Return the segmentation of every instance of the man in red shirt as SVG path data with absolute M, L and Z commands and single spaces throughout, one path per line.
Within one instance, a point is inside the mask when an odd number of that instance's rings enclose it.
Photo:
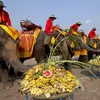
M 82 49 L 81 46 L 80 41 L 80 37 L 79 33 L 78 28 L 82 25 L 81 22 L 78 22 L 74 24 L 70 27 L 70 29 L 68 33 L 70 41 L 70 45 L 72 49 L 73 47 L 74 53 L 74 55 L 80 55 L 80 50 Z
M 50 37 L 52 33 L 53 29 L 52 30 L 53 26 L 53 21 L 56 19 L 58 19 L 53 15 L 52 14 L 46 22 L 45 31 L 47 35 L 45 39 L 44 44 L 49 44 L 50 40 Z
M 88 38 L 92 38 L 91 39 L 97 36 L 95 30 L 96 32 L 96 27 L 95 27 L 93 28 L 92 29 L 89 33 L 88 36 Z
M 53 21 L 57 18 L 53 15 L 52 14 L 46 22 L 45 30 L 46 34 L 51 34 L 52 33 Z
M 4 9 L 3 11 L 4 6 L 5 8 L 6 6 L 5 7 L 2 1 L 0 1 L 0 24 L 7 25 L 7 26 L 11 26 L 11 22 L 8 12 L 7 13 Z
M 70 30 L 68 34 L 70 34 L 68 35 L 72 34 L 72 32 L 71 34 L 72 30 L 77 32 L 78 34 L 78 28 L 82 25 L 81 22 L 78 22 L 74 24 L 70 27 Z

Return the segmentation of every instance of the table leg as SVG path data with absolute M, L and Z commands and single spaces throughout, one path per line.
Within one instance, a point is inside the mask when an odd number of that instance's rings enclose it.
M 26 94 L 26 100 L 28 100 L 28 96 Z
M 74 100 L 74 94 L 72 92 L 72 100 Z

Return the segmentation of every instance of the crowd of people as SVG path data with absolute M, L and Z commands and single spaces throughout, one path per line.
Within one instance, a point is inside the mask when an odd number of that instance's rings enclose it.
M 13 26 L 11 24 L 11 20 L 8 12 L 3 9 L 4 8 L 6 7 L 2 1 L 0 1 L 0 24 L 11 26 Z M 50 34 L 52 34 L 53 30 L 53 21 L 57 19 L 54 15 L 52 15 L 47 19 L 46 23 L 45 28 L 44 32 L 45 31 L 49 38 Z M 78 28 L 83 24 L 80 22 L 78 22 L 74 24 L 70 27 L 70 30 L 73 30 L 77 32 L 77 36 L 79 32 L 79 29 Z M 96 31 L 96 27 L 92 28 L 88 34 L 88 38 L 93 38 L 97 37 Z M 70 36 L 71 32 L 71 31 L 69 31 L 68 33 Z M 49 39 L 48 37 L 47 39 Z M 58 25 L 58 27 L 59 27 L 59 26 Z

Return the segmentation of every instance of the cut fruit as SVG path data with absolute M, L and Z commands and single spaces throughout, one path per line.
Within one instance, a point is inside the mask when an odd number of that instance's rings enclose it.
M 49 70 L 45 70 L 43 73 L 44 76 L 47 77 L 51 77 L 52 76 L 52 72 Z

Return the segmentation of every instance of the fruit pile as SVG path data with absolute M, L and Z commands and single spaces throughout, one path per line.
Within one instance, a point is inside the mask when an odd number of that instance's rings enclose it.
M 77 81 L 75 76 L 72 75 L 69 71 L 64 69 L 63 67 L 59 66 L 50 65 L 43 63 L 44 64 L 37 65 L 30 69 L 29 71 L 25 73 L 25 77 L 24 78 L 20 83 L 20 92 L 29 94 L 33 96 L 38 96 L 45 95 L 47 98 L 51 96 L 52 95 L 62 93 L 69 93 L 73 92 L 73 90 L 79 86 L 79 82 Z
M 92 65 L 100 66 L 100 56 L 98 56 L 94 59 L 91 59 L 88 63 Z

